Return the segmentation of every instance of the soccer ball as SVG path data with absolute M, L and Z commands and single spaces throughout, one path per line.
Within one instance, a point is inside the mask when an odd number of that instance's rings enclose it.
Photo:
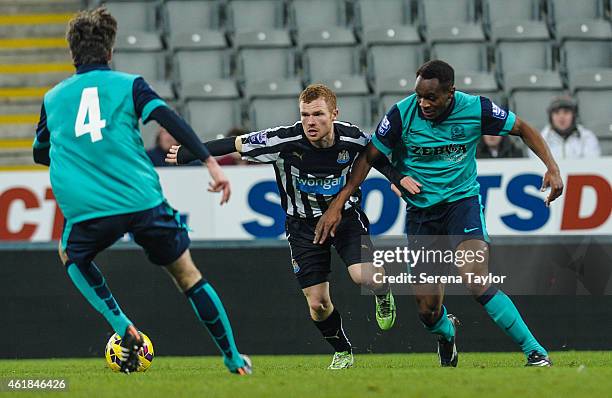
M 106 361 L 110 369 L 116 372 L 120 372 L 121 341 L 121 337 L 116 333 L 111 336 L 106 345 L 105 352 Z M 150 367 L 154 357 L 154 351 L 152 343 L 148 336 L 139 331 L 140 335 L 143 337 L 144 343 L 143 347 L 139 350 L 139 365 L 136 372 L 144 372 Z

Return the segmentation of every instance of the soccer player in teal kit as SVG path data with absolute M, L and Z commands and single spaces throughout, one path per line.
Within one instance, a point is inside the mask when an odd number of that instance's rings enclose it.
M 72 281 L 80 292 L 122 338 L 123 348 L 121 370 L 126 373 L 134 372 L 138 365 L 138 351 L 144 342 L 134 325 L 121 310 L 109 289 L 101 272 L 93 261 L 97 254 L 111 245 L 128 232 L 133 234 L 135 242 L 144 248 L 150 261 L 167 269 L 177 285 L 186 295 L 197 316 L 205 326 L 219 349 L 230 372 L 242 375 L 251 373 L 250 359 L 238 352 L 229 321 L 221 301 L 212 286 L 204 279 L 192 261 L 189 250 L 190 241 L 185 226 L 180 222 L 179 215 L 165 200 L 158 177 L 145 151 L 139 129 L 139 118 L 144 122 L 155 120 L 198 157 L 207 167 L 212 179 L 209 191 L 222 192 L 222 204 L 229 199 L 230 186 L 221 169 L 190 127 L 166 105 L 141 77 L 114 71 L 109 68 L 117 27 L 116 20 L 103 8 L 78 13 L 70 22 L 67 37 L 76 72 L 45 94 L 33 147 L 35 162 L 50 166 L 50 178 L 53 191 L 66 220 L 60 247 L 60 256 Z
M 485 253 L 481 261 L 473 260 L 457 268 L 466 282 L 468 273 L 484 276 L 488 274 L 488 238 L 480 201 L 475 156 L 476 147 L 482 134 L 497 135 L 519 135 L 547 167 L 541 190 L 551 187 L 551 191 L 545 201 L 547 205 L 561 195 L 563 186 L 558 167 L 546 144 L 534 129 L 514 114 L 499 107 L 486 98 L 454 91 L 454 69 L 444 61 L 434 60 L 423 64 L 417 72 L 415 92 L 393 106 L 379 124 L 371 143 L 355 163 L 350 179 L 320 220 L 316 229 L 315 242 L 324 242 L 329 235 L 333 236 L 341 217 L 341 208 L 352 192 L 362 183 L 375 160 L 382 155 L 390 155 L 395 168 L 407 177 L 401 179 L 401 188 L 394 187 L 407 203 L 406 230 L 409 245 L 418 248 L 429 245 L 426 236 L 444 236 L 450 250 Z M 548 366 L 552 364 L 547 352 L 533 336 L 514 304 L 501 290 L 488 283 L 465 283 L 468 290 L 485 309 L 494 322 L 518 344 L 527 357 L 527 366 Z M 438 350 L 441 366 L 457 366 L 458 356 L 455 343 L 457 318 L 448 313 L 443 304 L 444 284 L 421 284 L 414 287 L 419 316 L 427 330 L 438 336 Z

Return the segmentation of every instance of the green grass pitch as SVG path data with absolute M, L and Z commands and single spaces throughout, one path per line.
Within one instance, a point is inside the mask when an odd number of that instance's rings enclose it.
M 459 368 L 439 368 L 435 354 L 419 354 L 357 355 L 354 368 L 342 371 L 330 371 L 325 369 L 332 356 L 253 356 L 254 374 L 248 378 L 227 374 L 219 357 L 156 357 L 151 368 L 147 372 L 129 375 L 114 373 L 107 368 L 103 358 L 95 359 L 0 360 L 0 378 L 63 378 L 69 382 L 69 391 L 59 396 L 102 397 L 221 397 L 311 398 L 326 397 L 513 397 L 603 397 L 612 395 L 612 351 L 604 352 L 556 352 L 551 355 L 556 366 L 549 369 L 523 367 L 524 357 L 519 353 L 460 353 Z M 41 396 L 42 393 L 19 392 L 14 394 L 1 391 L 0 396 Z

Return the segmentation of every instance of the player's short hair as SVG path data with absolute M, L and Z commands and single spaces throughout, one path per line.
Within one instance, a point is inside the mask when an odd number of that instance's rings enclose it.
M 106 64 L 112 51 L 115 41 L 117 30 L 117 21 L 103 6 L 92 10 L 85 10 L 80 12 L 70 20 L 66 36 L 72 56 L 74 65 L 78 66 L 88 64 Z
M 336 95 L 330 88 L 323 84 L 318 83 L 316 84 L 311 84 L 304 89 L 301 93 L 299 99 L 300 102 L 309 103 L 317 99 L 321 98 L 325 100 L 331 113 L 337 108 L 337 100 Z
M 443 61 L 439 60 L 432 60 L 425 63 L 417 70 L 416 75 L 417 77 L 421 77 L 426 80 L 437 78 L 440 84 L 448 88 L 452 87 L 454 84 L 454 70 L 451 65 Z

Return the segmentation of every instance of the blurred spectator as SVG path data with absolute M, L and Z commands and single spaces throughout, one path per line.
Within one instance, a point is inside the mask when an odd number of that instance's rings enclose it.
M 166 154 L 172 145 L 179 145 L 172 135 L 169 134 L 167 130 L 160 126 L 158 134 L 157 134 L 154 147 L 147 150 L 147 154 L 155 167 L 164 167 L 169 166 L 165 161 Z M 201 161 L 197 160 L 188 164 L 188 166 L 194 166 L 201 165 Z
M 518 158 L 523 157 L 523 151 L 515 145 L 509 137 L 503 136 L 483 135 L 477 149 L 476 158 Z
M 217 161 L 221 166 L 238 165 L 244 165 L 257 164 L 242 159 L 240 153 L 235 152 L 224 156 L 217 157 Z M 225 137 L 235 137 L 249 133 L 248 131 L 240 127 L 234 127 L 226 133 Z
M 549 123 L 541 132 L 542 136 L 549 146 L 553 154 L 556 159 L 597 157 L 601 155 L 601 151 L 598 140 L 594 133 L 577 123 L 578 115 L 576 102 L 570 96 L 561 96 L 553 99 L 548 109 Z M 530 157 L 535 157 L 534 153 L 530 152 Z

